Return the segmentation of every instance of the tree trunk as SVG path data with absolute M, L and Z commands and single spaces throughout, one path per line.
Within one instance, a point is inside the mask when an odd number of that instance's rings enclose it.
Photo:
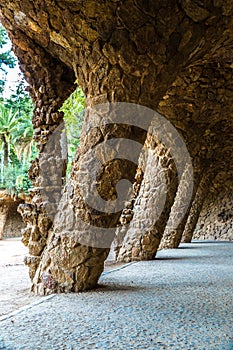
M 8 143 L 6 139 L 6 135 L 2 134 L 1 137 L 1 138 L 3 145 L 3 164 L 6 169 L 8 168 L 9 160 L 8 162 L 9 158 L 8 145 Z
M 0 240 L 2 240 L 4 229 L 6 222 L 8 211 L 8 210 L 7 206 L 3 204 L 0 201 Z

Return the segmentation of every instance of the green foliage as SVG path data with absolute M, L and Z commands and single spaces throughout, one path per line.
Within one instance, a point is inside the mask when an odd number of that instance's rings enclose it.
M 9 43 L 9 39 L 6 30 L 2 27 L 4 26 L 0 25 L 0 74 L 0 93 L 2 93 L 4 89 L 5 85 L 5 81 L 4 76 L 6 76 L 7 72 L 7 66 L 8 68 L 12 68 L 15 66 L 16 60 L 11 51 L 11 50 L 6 49 L 5 46 Z
M 32 100 L 30 96 L 26 91 L 27 87 L 26 85 L 23 77 L 22 76 L 19 82 L 15 92 L 11 94 L 10 98 L 5 98 L 4 100 L 4 104 L 7 109 L 12 109 L 13 113 L 18 112 L 19 116 L 19 118 L 25 119 L 25 118 L 29 120 L 32 119 L 33 113 L 33 104 Z
M 29 96 L 21 84 L 16 93 L 7 99 L 0 101 L 0 188 L 5 188 L 11 193 L 13 192 L 17 194 L 21 192 L 27 192 L 31 185 L 27 172 L 31 162 L 37 155 L 37 151 L 35 143 L 33 140 L 33 130 L 32 121 L 33 105 Z M 66 100 L 62 108 L 65 120 L 68 146 L 68 172 L 70 171 L 71 163 L 78 146 L 79 142 L 84 114 L 85 97 L 81 89 L 77 88 L 75 92 Z
M 31 185 L 27 172 L 31 162 L 37 155 L 37 151 L 35 143 L 33 140 L 33 130 L 32 121 L 33 105 L 29 96 L 25 91 L 23 85 L 20 85 L 14 95 L 7 99 L 0 101 L 0 188 L 5 188 L 11 193 L 27 192 Z M 81 89 L 77 88 L 75 92 L 67 99 L 62 108 L 65 120 L 68 146 L 68 172 L 69 172 L 72 160 L 78 146 L 84 114 L 85 97 Z
M 28 191 L 32 186 L 31 182 L 28 177 L 28 164 L 23 165 L 18 162 L 14 162 L 16 163 L 11 163 L 6 169 L 5 167 L 4 176 L 4 177 L 0 176 L 0 188 L 3 188 L 8 190 L 9 194 L 13 195 L 14 194 L 20 194 L 21 192 L 26 193 L 28 193 Z
M 64 117 L 66 128 L 67 139 L 68 145 L 68 163 L 67 172 L 69 173 L 71 167 L 71 163 L 76 151 L 79 144 L 80 136 L 84 117 L 85 97 L 83 92 L 79 86 L 71 95 L 64 103 L 61 109 L 64 113 Z
M 17 112 L 13 114 L 12 109 L 8 110 L 7 111 L 2 103 L 0 106 L 0 149 L 2 153 L 2 161 L 5 167 L 7 167 L 10 163 L 12 155 L 13 152 L 14 154 L 14 140 L 17 136 L 18 127 L 17 122 L 18 124 Z
M 3 98 L 2 94 L 5 86 L 5 79 L 1 79 L 1 76 L 6 78 L 9 68 L 13 68 L 16 63 L 16 59 L 10 50 L 6 50 L 9 46 L 9 39 L 4 28 L 0 24 L 0 188 L 6 189 L 11 193 L 27 192 L 31 185 L 27 172 L 31 162 L 38 154 L 35 142 L 33 140 L 33 128 L 32 124 L 33 106 L 32 100 L 26 90 L 25 82 L 22 77 L 19 82 L 16 90 L 7 98 Z M 78 146 L 84 114 L 85 97 L 81 89 L 77 87 L 76 91 L 67 99 L 61 109 L 64 113 L 68 146 L 68 173 L 71 166 L 71 162 Z
M 31 184 L 27 174 L 27 170 L 29 167 L 31 160 L 36 156 L 36 146 L 33 140 L 33 129 L 31 119 L 33 105 L 31 103 L 31 109 L 28 113 L 28 95 L 25 93 L 25 104 L 24 101 L 23 96 L 21 96 L 21 111 L 17 110 L 17 105 L 15 105 L 14 95 L 10 104 L 11 99 L 0 103 L 0 182 L 0 187 L 6 189 L 10 192 L 14 192 L 18 193 L 22 191 L 27 192 Z M 24 110 L 24 104 L 26 107 Z

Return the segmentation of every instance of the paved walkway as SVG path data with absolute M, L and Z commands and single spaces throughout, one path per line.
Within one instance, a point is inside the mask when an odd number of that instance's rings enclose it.
M 179 249 L 159 252 L 156 260 L 152 261 L 128 264 L 112 271 L 106 271 L 100 279 L 101 287 L 94 291 L 80 294 L 58 295 L 37 299 L 35 303 L 25 310 L 19 310 L 15 314 L 6 316 L 0 323 L 0 349 L 15 350 L 30 350 L 101 349 L 128 350 L 132 349 L 213 350 L 233 350 L 233 243 L 199 243 L 195 242 L 191 244 L 183 244 Z

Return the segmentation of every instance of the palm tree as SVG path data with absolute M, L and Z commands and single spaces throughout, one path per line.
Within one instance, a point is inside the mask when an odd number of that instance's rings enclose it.
M 35 147 L 35 143 L 33 139 L 33 129 L 31 121 L 31 119 L 25 119 L 23 120 L 21 119 L 18 125 L 18 132 L 16 136 L 15 134 L 15 149 L 17 157 L 20 162 L 22 162 L 23 166 L 24 166 L 31 161 L 34 147 Z
M 7 108 L 2 102 L 0 105 L 0 152 L 1 158 L 0 175 L 0 179 L 1 187 L 5 187 L 6 181 L 16 182 L 18 176 L 22 175 L 25 168 L 30 161 L 32 157 L 32 152 L 34 144 L 33 139 L 33 128 L 31 122 L 30 116 L 28 117 L 24 116 L 24 118 L 20 117 L 18 112 L 13 113 L 11 108 Z M 5 178 L 8 177 L 9 179 Z
M 16 134 L 18 127 L 18 117 L 17 119 L 18 112 L 12 113 L 12 109 L 8 110 L 5 108 L 3 104 L 0 104 L 0 147 L 2 151 L 3 161 L 4 166 L 7 167 L 9 166 L 12 151 L 14 153 L 15 149 L 14 144 L 14 137 Z

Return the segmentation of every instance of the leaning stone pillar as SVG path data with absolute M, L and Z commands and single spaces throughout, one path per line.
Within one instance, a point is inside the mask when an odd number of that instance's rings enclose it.
M 134 213 L 134 205 L 137 199 L 143 178 L 143 172 L 141 167 L 140 166 L 140 162 L 142 159 L 140 156 L 139 161 L 139 166 L 137 169 L 133 185 L 133 191 L 130 191 L 129 196 L 129 198 L 125 204 L 125 207 L 122 212 L 119 221 L 119 225 L 116 230 L 113 246 L 115 254 L 115 258 L 117 261 L 118 256 L 128 229 L 128 225 L 129 225 L 133 217 Z
M 135 201 L 133 210 L 134 214 L 131 222 L 122 243 L 118 256 L 118 261 L 122 261 L 126 262 L 138 260 L 149 260 L 154 258 L 164 231 L 175 196 L 177 188 L 177 170 L 169 150 L 165 148 L 161 142 L 157 141 L 156 146 L 148 154 L 146 160 L 145 171 L 138 195 Z M 148 142 L 152 141 L 149 138 Z
M 104 262 L 108 255 L 110 246 L 115 234 L 115 228 L 119 218 L 121 208 L 115 211 L 113 202 L 117 199 L 118 193 L 116 187 L 119 181 L 125 178 L 132 182 L 135 174 L 138 154 L 135 159 L 135 164 L 123 159 L 118 159 L 118 150 L 123 149 L 121 144 L 133 137 L 134 126 L 124 126 L 114 122 L 114 114 L 112 118 L 110 108 L 107 103 L 97 107 L 95 114 L 95 106 L 87 106 L 80 144 L 69 179 L 65 187 L 54 222 L 54 226 L 47 241 L 47 246 L 43 253 L 42 259 L 33 281 L 33 290 L 40 294 L 47 294 L 51 292 L 77 292 L 94 288 L 103 269 Z M 142 147 L 146 134 L 142 133 L 137 139 Z M 134 153 L 133 149 L 123 152 Z M 104 124 L 105 116 L 108 121 Z M 105 203 L 108 209 L 105 208 Z
M 26 36 L 21 33 L 20 37 L 14 36 L 13 41 L 15 43 L 14 50 L 19 59 L 21 69 L 24 73 L 29 85 L 30 93 L 34 103 L 34 113 L 33 118 L 34 136 L 39 152 L 39 157 L 33 161 L 29 170 L 29 178 L 32 180 L 33 188 L 30 193 L 31 199 L 30 203 L 21 204 L 18 209 L 27 225 L 23 232 L 22 242 L 29 248 L 29 255 L 25 258 L 25 262 L 29 267 L 29 276 L 33 279 L 37 268 L 40 262 L 42 254 L 47 242 L 48 231 L 52 227 L 53 219 L 60 198 L 66 171 L 66 156 L 65 151 L 62 146 L 63 128 L 58 126 L 63 122 L 63 113 L 58 111 L 64 101 L 75 88 L 74 82 L 75 78 L 74 73 L 65 66 L 59 61 L 53 58 Z M 48 141 L 52 136 L 52 142 Z
M 173 249 L 179 246 L 185 225 L 186 224 L 190 209 L 195 196 L 196 190 L 198 186 L 200 179 L 200 168 L 199 171 L 193 171 L 193 168 L 190 163 L 189 165 L 185 170 L 182 176 L 178 189 L 174 203 L 172 207 L 168 222 L 163 235 L 162 239 L 160 243 L 159 250 L 164 249 Z
M 207 194 L 213 180 L 215 176 L 214 172 L 210 173 L 208 172 L 203 176 L 198 187 L 195 197 L 192 204 L 186 224 L 184 230 L 182 237 L 182 242 L 185 243 L 190 243 L 192 239 L 194 231 L 204 203 Z

